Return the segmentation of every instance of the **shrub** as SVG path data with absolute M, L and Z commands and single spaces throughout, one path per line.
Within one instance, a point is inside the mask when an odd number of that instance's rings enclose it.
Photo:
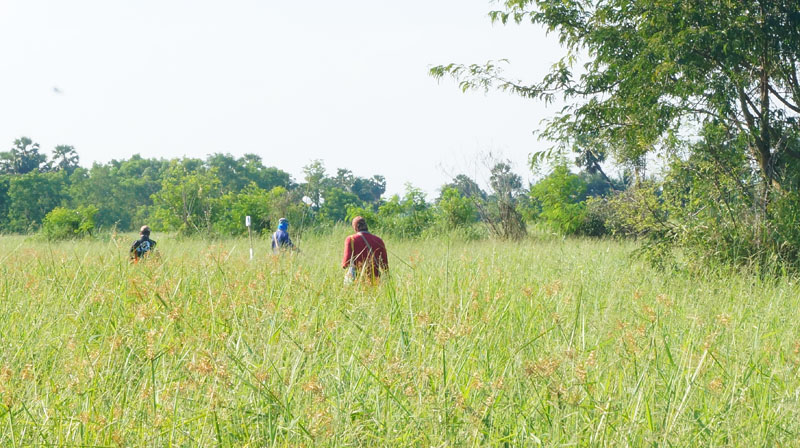
M 531 196 L 541 204 L 541 210 L 540 217 L 556 230 L 564 234 L 575 234 L 579 233 L 586 219 L 586 205 L 584 201 L 586 197 L 587 186 L 581 177 L 570 172 L 566 165 L 558 165 L 552 173 L 532 187 Z
M 218 234 L 237 235 L 244 235 L 248 233 L 245 224 L 245 217 L 249 215 L 252 220 L 252 230 L 257 234 L 269 234 L 280 218 L 287 218 L 295 229 L 301 229 L 304 225 L 308 207 L 300 201 L 295 201 L 285 188 L 278 186 L 268 191 L 258 187 L 254 182 L 237 193 L 229 193 L 220 197 L 217 209 L 221 210 L 214 224 L 214 229 Z
M 443 190 L 437 206 L 438 211 L 437 218 L 439 225 L 446 229 L 451 229 L 466 226 L 477 221 L 478 216 L 477 211 L 472 199 L 464 196 L 456 189 L 451 187 Z
M 73 209 L 58 207 L 49 212 L 43 220 L 42 231 L 45 237 L 50 240 L 58 240 L 90 236 L 95 227 L 94 218 L 98 211 L 97 207 L 91 206 L 86 206 Z

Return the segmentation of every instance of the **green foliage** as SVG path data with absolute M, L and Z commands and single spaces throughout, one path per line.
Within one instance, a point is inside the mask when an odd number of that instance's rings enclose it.
M 305 183 L 297 185 L 286 172 L 263 165 L 260 157 L 250 154 L 237 158 L 227 154 L 212 154 L 205 159 L 189 158 L 168 160 L 142 158 L 139 154 L 127 159 L 93 164 L 90 168 L 78 167 L 79 156 L 73 146 L 58 145 L 48 163 L 38 154 L 38 146 L 29 139 L 23 138 L 16 141 L 12 160 L 37 160 L 38 167 L 24 174 L 17 173 L 21 168 L 7 160 L 8 174 L 0 174 L 0 232 L 26 232 L 38 230 L 47 214 L 58 206 L 75 210 L 95 207 L 94 223 L 97 229 L 133 230 L 147 222 L 156 231 L 174 231 L 183 234 L 201 233 L 208 236 L 239 235 L 245 232 L 244 216 L 251 215 L 256 233 L 269 233 L 281 217 L 289 218 L 296 233 L 315 228 L 329 229 L 348 219 L 353 209 L 370 218 L 371 225 L 405 237 L 417 237 L 434 228 L 438 231 L 451 231 L 453 227 L 467 227 L 476 217 L 477 200 L 489 206 L 494 202 L 469 178 L 458 176 L 453 184 L 463 197 L 447 196 L 441 205 L 428 203 L 421 190 L 409 187 L 405 195 L 386 202 L 381 198 L 387 188 L 384 176 L 361 177 L 342 167 L 329 177 L 321 160 L 314 160 L 305 169 Z M 507 167 L 493 177 L 498 187 L 510 181 L 511 188 L 502 194 L 518 197 L 522 179 Z
M 464 174 L 460 174 L 455 176 L 452 181 L 442 186 L 441 191 L 443 192 L 452 188 L 457 190 L 461 196 L 474 198 L 477 200 L 487 200 L 487 193 L 481 189 L 479 185 L 471 178 Z
M 314 160 L 303 168 L 303 171 L 305 175 L 305 183 L 303 187 L 306 195 L 311 201 L 311 205 L 315 210 L 319 210 L 322 202 L 326 172 L 324 164 L 321 160 Z
M 71 176 L 69 189 L 70 203 L 74 206 L 95 205 L 99 210 L 96 223 L 100 227 L 107 228 L 116 227 L 122 230 L 135 229 L 149 218 L 153 202 L 151 197 L 161 189 L 162 179 L 169 165 L 169 161 L 154 159 L 145 159 L 135 154 L 131 159 L 120 161 L 113 160 L 107 164 L 94 164 L 91 169 L 77 168 Z
M 419 236 L 424 231 L 433 224 L 435 215 L 431 205 L 426 201 L 424 191 L 407 184 L 406 192 L 402 198 L 398 195 L 394 195 L 378 209 L 377 218 L 379 227 L 385 231 L 394 235 L 406 238 Z
M 162 182 L 161 190 L 153 195 L 154 209 L 153 215 L 165 230 L 176 230 L 182 233 L 213 232 L 213 225 L 220 210 L 220 189 L 221 183 L 213 170 L 202 168 L 192 170 L 190 166 L 191 160 L 173 161 L 170 166 Z
M 96 207 L 90 206 L 74 209 L 70 209 L 62 207 L 57 207 L 48 213 L 44 219 L 42 225 L 42 232 L 45 237 L 50 240 L 58 240 L 90 236 L 95 227 L 94 218 L 98 211 Z
M 71 174 L 78 167 L 79 157 L 73 146 L 67 145 L 59 145 L 54 148 L 51 162 L 49 166 L 50 169 L 57 171 L 61 170 Z
M 246 216 L 251 216 L 252 221 L 251 226 L 253 232 L 260 233 L 269 230 L 270 206 L 270 196 L 269 192 L 258 187 L 255 183 L 252 183 L 239 193 L 227 193 L 219 198 L 221 214 L 215 219 L 214 228 L 216 232 L 227 235 L 240 235 L 248 233 L 245 223 Z
M 220 214 L 214 220 L 214 228 L 217 233 L 229 235 L 243 235 L 248 233 L 245 224 L 245 217 L 249 215 L 252 220 L 252 230 L 258 234 L 269 234 L 277 224 L 280 218 L 284 217 L 301 230 L 309 208 L 301 202 L 292 200 L 288 191 L 284 188 L 279 186 L 267 191 L 253 183 L 238 193 L 229 193 L 218 198 Z
M 363 202 L 354 194 L 335 187 L 325 191 L 324 196 L 324 202 L 320 208 L 319 215 L 321 219 L 329 223 L 338 223 L 346 220 L 348 207 L 358 206 Z
M 654 254 L 668 254 L 677 249 L 700 261 L 769 266 L 774 269 L 800 265 L 800 244 L 791 224 L 796 217 L 795 198 L 800 192 L 800 14 L 795 0 L 719 2 L 670 2 L 599 0 L 517 0 L 501 2 L 500 9 L 491 13 L 492 21 L 538 24 L 557 35 L 566 53 L 539 82 L 531 83 L 505 78 L 500 63 L 492 62 L 482 65 L 444 65 L 430 69 L 433 77 L 453 76 L 463 90 L 496 88 L 549 103 L 563 98 L 567 104 L 538 135 L 555 143 L 554 149 L 531 155 L 534 163 L 547 154 L 574 151 L 578 165 L 610 182 L 599 164 L 609 156 L 630 170 L 635 192 L 618 193 L 607 203 L 611 210 L 601 210 L 603 202 L 594 202 L 589 219 L 613 232 L 646 235 Z M 557 208 L 556 226 L 566 230 L 577 229 L 581 205 Z M 669 165 L 654 178 L 647 178 L 646 161 L 657 155 Z
M 560 165 L 555 167 L 552 173 L 532 187 L 530 195 L 541 204 L 541 217 L 556 230 L 565 234 L 578 234 L 582 229 L 586 216 L 586 205 L 584 201 L 586 199 L 587 183 L 579 176 L 570 172 L 566 165 Z
M 494 87 L 550 103 L 563 94 L 569 103 L 563 112 L 552 120 L 542 135 L 570 148 L 594 147 L 596 157 L 603 158 L 610 151 L 619 161 L 638 161 L 649 151 L 667 151 L 681 135 L 692 136 L 697 123 L 718 123 L 745 136 L 749 144 L 742 150 L 753 156 L 759 176 L 770 187 L 785 181 L 776 170 L 789 142 L 797 138 L 797 114 L 800 110 L 800 86 L 797 62 L 800 58 L 800 19 L 795 0 L 764 2 L 755 0 L 721 3 L 675 5 L 669 2 L 657 3 L 647 0 L 633 0 L 622 5 L 616 0 L 578 0 L 567 2 L 552 0 L 504 1 L 504 8 L 492 13 L 492 19 L 503 23 L 528 21 L 544 27 L 558 35 L 567 53 L 539 83 L 528 84 L 504 78 L 498 63 L 466 66 L 453 64 L 433 68 L 430 73 L 438 78 L 450 74 L 460 81 L 462 89 Z M 589 62 L 577 64 L 588 54 Z
M 437 219 L 441 228 L 448 229 L 452 229 L 467 226 L 477 221 L 478 218 L 476 206 L 471 198 L 463 196 L 456 188 L 451 187 L 443 190 L 437 204 Z
M 520 203 L 519 199 L 524 193 L 522 186 L 522 178 L 512 171 L 509 161 L 496 161 L 490 171 L 490 179 L 491 193 L 484 200 L 478 196 L 479 192 L 472 195 L 482 219 L 493 236 L 503 239 L 521 239 L 527 235 L 527 229 L 523 215 L 519 210 Z
M 0 233 L 4 233 L 2 231 L 8 228 L 7 218 L 8 220 L 8 210 L 11 202 L 8 193 L 10 181 L 10 176 L 4 175 L 0 175 Z
M 709 264 L 727 263 L 754 266 L 768 271 L 798 266 L 798 245 L 796 237 L 797 195 L 794 190 L 765 192 L 763 184 L 749 167 L 741 148 L 745 142 L 739 138 L 725 139 L 717 133 L 725 128 L 705 128 L 703 139 L 692 146 L 688 159 L 673 158 L 663 179 L 643 181 L 627 191 L 616 195 L 608 201 L 606 224 L 610 231 L 619 234 L 631 234 L 644 237 L 643 253 L 657 265 L 668 265 L 679 253 L 696 263 Z
M 362 201 L 374 205 L 379 204 L 386 189 L 386 181 L 384 176 L 380 175 L 375 175 L 370 178 L 355 177 L 352 182 L 352 185 L 349 190 L 358 197 Z
M 39 152 L 40 148 L 38 143 L 34 143 L 29 137 L 22 137 L 14 141 L 14 146 L 10 151 L 4 152 L 0 152 L 0 174 L 26 174 L 36 170 L 44 171 L 47 156 Z
M 350 220 L 356 216 L 361 216 L 365 218 L 370 228 L 375 229 L 383 234 L 404 238 L 418 237 L 435 224 L 437 218 L 435 209 L 425 199 L 425 194 L 421 190 L 410 185 L 406 185 L 406 193 L 402 196 L 394 195 L 375 211 L 370 207 L 361 206 L 354 204 L 348 206 L 346 219 Z
M 292 186 L 291 177 L 288 173 L 274 167 L 264 167 L 261 157 L 253 154 L 246 154 L 242 157 L 237 159 L 229 154 L 221 154 L 217 153 L 207 157 L 205 166 L 215 172 L 220 181 L 222 190 L 227 193 L 240 191 L 253 184 L 262 189 L 268 191 L 278 186 L 288 188 Z
M 8 210 L 8 229 L 15 232 L 25 232 L 38 228 L 49 211 L 62 204 L 66 198 L 65 192 L 68 178 L 65 173 L 57 172 L 43 173 L 36 170 L 28 173 L 9 177 L 8 196 L 9 203 Z

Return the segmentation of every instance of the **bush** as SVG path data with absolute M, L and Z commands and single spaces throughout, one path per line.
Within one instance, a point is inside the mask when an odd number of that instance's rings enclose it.
M 94 218 L 98 211 L 97 207 L 91 206 L 88 206 L 75 209 L 70 209 L 62 207 L 58 207 L 49 212 L 44 218 L 42 228 L 43 235 L 50 240 L 58 240 L 90 236 L 95 227 Z
M 438 224 L 445 229 L 451 229 L 468 226 L 478 220 L 478 216 L 477 211 L 472 199 L 464 196 L 456 189 L 451 187 L 443 190 L 437 205 L 438 212 L 437 217 Z
M 433 224 L 435 216 L 433 207 L 425 201 L 425 195 L 421 190 L 414 188 L 408 185 L 406 194 L 402 197 L 395 195 L 379 207 L 377 214 L 363 207 L 353 206 L 348 207 L 347 219 L 360 215 L 366 219 L 369 227 L 400 238 L 410 238 L 419 236 Z
M 532 187 L 531 196 L 541 204 L 541 210 L 540 217 L 546 221 L 549 225 L 559 232 L 565 234 L 579 234 L 586 221 L 586 205 L 584 201 L 586 197 L 587 185 L 580 176 L 570 173 L 566 165 L 558 165 L 552 173 Z
M 612 217 L 608 206 L 608 202 L 605 198 L 593 197 L 585 200 L 585 210 L 582 222 L 576 230 L 581 235 L 598 237 L 609 234 L 609 230 L 607 223 Z
M 308 206 L 302 202 L 291 197 L 290 193 L 283 187 L 275 187 L 268 191 L 251 184 L 238 193 L 230 193 L 222 197 L 220 209 L 224 209 L 215 225 L 215 230 L 221 234 L 236 235 L 246 235 L 245 217 L 249 215 L 252 220 L 252 230 L 257 234 L 269 235 L 274 229 L 280 218 L 287 218 L 294 229 L 302 232 L 307 220 L 310 221 Z

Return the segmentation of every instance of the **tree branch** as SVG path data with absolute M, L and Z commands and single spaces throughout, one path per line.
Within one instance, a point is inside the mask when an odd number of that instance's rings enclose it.
M 779 100 L 785 105 L 794 111 L 800 113 L 800 107 L 797 106 L 790 103 L 773 88 L 771 84 L 768 87 L 770 92 Z

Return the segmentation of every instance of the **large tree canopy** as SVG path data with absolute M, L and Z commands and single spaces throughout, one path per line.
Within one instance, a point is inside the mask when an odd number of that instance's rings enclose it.
M 502 9 L 489 14 L 494 21 L 538 24 L 557 34 L 567 53 L 544 79 L 532 84 L 505 78 L 499 64 L 468 65 L 450 64 L 430 69 L 435 78 L 450 75 L 458 79 L 463 90 L 497 88 L 551 103 L 562 95 L 568 103 L 540 134 L 572 149 L 578 143 L 585 146 L 588 138 L 599 151 L 612 153 L 619 161 L 638 161 L 649 152 L 669 148 L 677 142 L 700 134 L 700 129 L 709 125 L 727 127 L 729 138 L 741 139 L 755 170 L 768 187 L 780 188 L 791 182 L 792 159 L 800 159 L 799 129 L 800 99 L 799 65 L 800 57 L 800 4 L 795 0 L 505 0 Z

